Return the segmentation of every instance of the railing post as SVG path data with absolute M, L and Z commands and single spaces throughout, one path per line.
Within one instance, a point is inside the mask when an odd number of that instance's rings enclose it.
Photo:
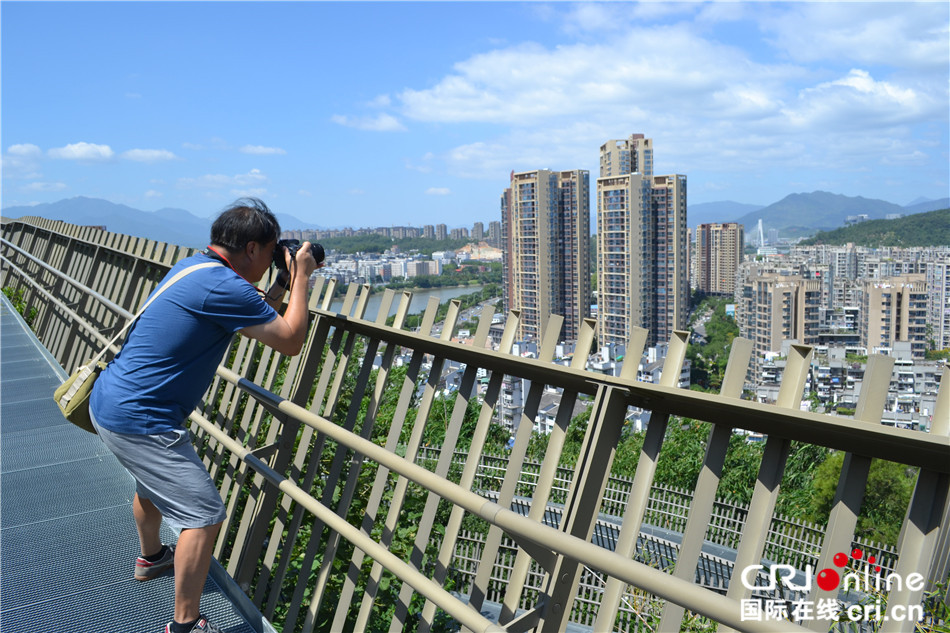
M 320 412 L 323 395 L 320 387 L 326 388 L 328 374 L 333 373 L 333 381 L 321 414 L 326 420 L 332 420 L 338 403 L 344 380 L 357 336 L 356 332 L 342 328 L 336 328 L 324 362 L 319 384 L 310 409 Z M 315 559 L 325 525 L 320 519 L 315 519 L 311 527 L 311 538 L 304 552 L 291 606 L 287 618 L 289 622 L 295 622 L 299 614 L 310 571 Z M 367 309 L 370 285 L 350 284 L 341 313 L 348 315 L 353 310 L 352 318 L 362 319 Z M 332 504 L 332 496 L 340 475 L 342 447 L 338 446 L 332 468 L 323 484 L 322 503 L 328 507 Z M 319 465 L 325 442 L 324 436 L 318 436 L 312 450 L 311 467 L 315 468 Z M 369 367 L 363 366 L 357 380 L 356 391 L 364 390 L 373 361 L 369 361 Z M 348 416 L 343 425 L 353 422 Z M 355 292 L 361 290 L 358 299 Z
M 941 540 L 941 531 L 946 532 L 950 526 L 941 523 L 947 514 L 950 473 L 921 469 L 904 523 L 900 540 L 898 558 L 895 573 L 903 582 L 891 589 L 887 597 L 887 616 L 881 629 L 882 633 L 902 631 L 909 632 L 915 629 L 916 618 L 908 617 L 909 609 L 919 604 L 936 562 L 940 560 L 946 561 L 947 553 L 939 549 L 947 546 L 946 536 Z M 935 409 L 931 433 L 946 438 L 950 432 L 950 369 L 945 367 L 942 376 Z M 920 582 L 913 584 L 908 580 L 914 574 L 920 577 Z
M 932 587 L 936 583 L 944 581 L 950 573 L 950 501 L 945 505 L 941 531 L 939 536 L 933 563 L 930 570 L 929 582 Z M 931 426 L 930 432 L 944 436 L 950 436 L 950 367 L 944 366 L 933 417 L 934 422 Z M 946 591 L 945 603 L 950 607 L 950 585 Z
M 434 472 L 438 477 L 447 478 L 454 453 L 471 398 L 475 395 L 476 382 L 478 367 L 469 363 L 465 369 L 456 395 L 450 420 L 446 429 L 437 464 Z M 437 494 L 430 492 L 426 495 L 426 503 L 418 525 L 410 560 L 410 564 L 417 569 L 422 569 L 424 557 L 441 499 Z M 398 598 L 390 629 L 393 633 L 397 633 L 405 623 L 414 590 L 410 585 L 403 583 Z M 475 347 L 484 348 L 488 335 L 494 310 L 491 306 L 485 306 L 473 341 Z
M 387 376 L 395 357 L 395 348 L 391 345 L 387 347 L 377 374 L 375 386 L 363 419 L 359 421 L 360 404 L 363 399 L 380 342 L 380 337 L 372 337 L 368 341 L 344 425 L 349 430 L 355 430 L 358 421 L 362 424 L 359 435 L 367 440 L 371 436 L 384 390 Z M 340 487 L 343 464 L 348 455 L 348 450 L 338 445 L 324 490 L 322 503 L 328 507 L 332 507 L 334 495 L 338 495 L 337 514 L 345 517 L 355 495 L 359 472 L 364 458 L 358 453 L 350 456 L 346 482 Z M 311 630 L 320 608 L 328 579 L 341 537 L 338 532 L 330 531 L 322 558 L 320 569 L 304 623 L 304 630 Z M 394 290 L 386 289 L 374 322 L 380 326 L 385 325 L 394 295 Z M 395 328 L 401 328 L 409 304 L 405 301 L 397 314 Z M 364 311 L 366 306 L 361 303 L 358 312 Z M 368 292 L 364 295 L 368 300 Z
M 676 559 L 674 576 L 693 583 L 696 573 L 696 566 L 700 558 L 706 532 L 710 522 L 722 471 L 733 428 L 725 424 L 712 424 L 702 469 L 700 473 L 690 506 L 687 524 L 682 537 L 682 544 Z M 740 398 L 753 349 L 753 341 L 743 338 L 735 338 L 732 344 L 720 395 L 730 398 Z M 676 631 L 680 629 L 685 608 L 668 600 L 664 606 L 659 631 Z
M 540 524 L 543 520 L 556 475 L 578 393 L 572 390 L 562 392 L 555 425 L 550 434 L 546 450 L 532 497 L 531 506 L 528 517 Z M 507 585 L 499 622 L 504 624 L 513 620 L 519 607 L 524 586 L 530 568 L 531 560 L 529 554 L 524 548 L 519 548 Z M 583 319 L 571 364 L 572 369 L 585 370 L 596 331 L 596 319 Z
M 420 448 L 427 419 L 441 380 L 445 357 L 435 356 L 432 360 L 430 371 L 416 415 L 406 450 L 406 460 L 414 462 Z M 395 535 L 395 529 L 406 498 L 409 481 L 403 477 L 399 477 L 394 490 L 391 503 L 386 516 L 384 534 L 381 542 L 384 547 L 389 547 Z M 373 604 L 383 570 L 381 565 L 374 563 L 364 594 L 356 625 L 357 630 L 365 629 L 370 616 Z M 454 330 L 458 316 L 460 304 L 458 300 L 452 300 L 441 331 L 440 340 L 449 341 Z M 422 331 L 431 332 L 439 301 L 434 297 L 430 297 L 429 308 L 423 321 Z M 405 419 L 406 410 L 402 409 L 402 417 L 398 425 L 394 419 L 393 426 L 401 427 Z M 405 386 L 400 398 L 400 406 L 404 403 Z M 411 389 L 415 390 L 415 376 Z M 418 374 L 418 365 L 416 365 L 416 377 Z M 412 362 L 416 361 L 415 353 Z M 421 365 L 421 354 L 418 361 Z
M 653 410 L 650 420 L 623 515 L 623 521 L 615 548 L 616 552 L 627 557 L 634 556 L 643 516 L 647 506 L 659 456 L 670 416 L 668 412 Z M 672 388 L 677 384 L 685 358 L 690 332 L 677 330 L 672 333 L 668 352 L 661 375 L 661 385 Z M 595 630 L 605 630 L 613 628 L 621 597 L 625 587 L 621 581 L 611 577 L 607 582 L 594 626 Z M 638 363 L 639 357 L 625 360 L 624 370 L 629 362 Z M 591 463 L 585 463 L 586 468 L 596 467 Z M 578 468 L 582 467 L 579 460 Z
M 592 533 L 603 493 L 623 427 L 627 408 L 626 389 L 601 385 L 598 390 L 587 430 L 578 460 L 572 487 L 564 508 L 560 531 L 588 541 Z M 558 555 L 553 568 L 549 570 L 545 602 L 541 607 L 538 631 L 563 631 L 568 621 L 576 592 L 577 579 L 581 569 L 579 561 Z
M 545 385 L 532 382 L 524 402 L 523 410 L 509 459 L 509 463 L 497 502 L 502 508 L 509 509 L 516 491 L 536 416 Z M 486 538 L 476 576 L 469 601 L 473 608 L 480 609 L 487 595 L 492 573 L 503 536 L 502 529 L 492 525 Z M 543 362 L 551 362 L 554 358 L 555 348 L 564 317 L 552 315 L 546 327 L 543 338 L 543 345 L 537 358 Z
M 288 554 L 294 550 L 299 528 L 303 522 L 303 510 L 298 506 L 291 512 L 291 499 L 285 496 L 281 500 L 281 509 L 273 527 L 262 573 L 261 582 L 268 578 L 273 579 L 263 612 L 266 617 L 271 617 L 276 608 L 288 570 L 294 558 Z M 310 392 L 319 368 L 328 372 L 332 371 L 332 366 L 326 367 L 321 363 L 330 328 L 328 320 L 318 314 L 311 326 L 311 331 L 306 348 L 302 355 L 303 361 L 300 371 L 294 376 L 290 399 L 296 405 L 306 408 L 310 399 Z M 293 430 L 295 436 L 297 427 L 300 431 L 292 464 L 288 464 L 289 478 L 295 481 L 300 481 L 303 488 L 311 490 L 321 460 L 313 458 L 307 462 L 310 445 L 314 432 L 312 427 L 298 424 L 295 429 L 288 429 L 287 436 Z M 322 277 L 318 277 L 310 297 L 309 308 L 314 311 L 319 304 L 324 312 L 328 309 L 333 297 L 336 281 L 335 277 L 327 281 Z M 255 595 L 255 603 L 262 603 L 264 599 L 263 590 L 267 588 L 259 583 Z M 275 571 L 270 572 L 279 552 L 281 555 Z M 324 292 L 321 303 L 321 292 Z
M 760 564 L 763 554 L 790 448 L 790 440 L 775 436 L 768 436 L 747 517 L 743 527 L 727 594 L 728 598 L 739 601 L 746 599 L 751 595 L 751 589 L 747 589 L 739 580 L 744 568 Z M 781 407 L 798 409 L 801 400 L 813 350 L 810 346 L 792 345 L 789 350 L 788 360 L 776 404 Z M 724 632 L 732 629 L 720 625 L 719 630 Z
M 834 568 L 833 561 L 836 553 L 850 553 L 858 518 L 865 493 L 871 464 L 871 458 L 847 452 L 845 456 L 816 570 Z M 864 422 L 879 424 L 886 403 L 888 387 L 894 364 L 893 356 L 873 355 L 869 357 L 862 385 L 860 397 L 854 418 Z M 827 591 L 822 589 L 816 584 L 810 596 L 810 601 L 816 604 L 822 600 L 837 599 L 838 589 Z M 817 631 L 827 631 L 831 625 L 831 619 L 815 617 L 807 622 L 808 628 Z

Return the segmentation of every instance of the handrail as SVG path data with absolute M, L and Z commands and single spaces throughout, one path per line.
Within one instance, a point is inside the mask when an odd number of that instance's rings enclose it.
M 553 384 L 593 396 L 601 385 L 625 390 L 629 405 L 651 410 L 658 409 L 689 418 L 723 423 L 733 427 L 766 434 L 775 434 L 790 440 L 817 443 L 828 447 L 950 474 L 950 437 L 906 430 L 864 421 L 793 409 L 689 390 L 594 373 L 537 359 L 498 355 L 490 350 L 448 343 L 438 339 L 318 309 L 315 313 L 335 326 L 367 336 L 381 336 L 391 343 L 489 370 L 512 374 L 545 384 Z
M 21 278 L 32 287 L 43 295 L 48 302 L 56 306 L 65 313 L 76 323 L 92 335 L 104 345 L 110 344 L 110 338 L 104 335 L 81 315 L 68 306 L 65 302 L 54 296 L 35 280 L 31 277 L 24 274 Z M 0 259 L 10 267 L 20 270 L 14 263 L 5 256 L 0 255 Z M 77 288 L 85 288 L 85 287 L 77 283 Z M 113 345 L 113 349 L 117 351 L 119 346 Z M 58 275 L 65 279 L 66 275 Z
M 65 281 L 77 289 L 88 295 L 126 319 L 131 319 L 135 314 L 126 310 L 103 295 L 91 289 L 72 277 L 51 266 L 3 238 L 0 238 L 0 244 L 19 253 L 57 277 Z M 3 256 L 4 261 L 13 266 L 13 262 Z M 25 279 L 37 285 L 32 278 L 25 276 Z

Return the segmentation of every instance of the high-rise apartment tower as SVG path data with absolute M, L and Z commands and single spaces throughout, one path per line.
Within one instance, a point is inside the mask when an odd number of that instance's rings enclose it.
M 505 286 L 504 297 L 506 309 L 521 309 L 520 337 L 540 341 L 550 316 L 554 314 L 565 317 L 560 340 L 573 340 L 577 338 L 582 320 L 590 315 L 590 274 L 589 173 L 585 170 L 559 171 L 537 170 L 511 174 L 510 186 L 501 196 L 501 229 Z
M 742 263 L 744 235 L 744 226 L 738 223 L 708 223 L 697 226 L 694 260 L 696 264 L 697 281 L 696 286 L 703 293 L 716 295 L 731 295 L 735 294 L 738 266 Z
M 598 329 L 601 344 L 626 344 L 634 326 L 648 329 L 648 346 L 668 339 L 673 329 L 685 328 L 688 313 L 689 274 L 686 216 L 687 200 L 687 184 L 685 175 L 653 176 L 653 141 L 640 134 L 633 134 L 627 139 L 607 141 L 600 149 L 600 177 L 597 181 L 597 231 Z

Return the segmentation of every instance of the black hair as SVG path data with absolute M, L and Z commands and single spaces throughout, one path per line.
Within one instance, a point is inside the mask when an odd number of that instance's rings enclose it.
M 215 220 L 211 228 L 211 243 L 236 251 L 243 250 L 249 242 L 256 242 L 262 244 L 266 244 L 277 239 L 280 233 L 280 226 L 275 216 L 263 201 L 252 197 L 245 197 L 237 200 L 222 212 Z

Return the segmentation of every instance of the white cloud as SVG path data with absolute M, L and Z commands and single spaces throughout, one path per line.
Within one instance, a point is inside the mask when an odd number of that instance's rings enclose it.
M 426 190 L 426 195 L 430 195 L 441 196 L 450 195 L 452 191 L 448 188 L 442 187 L 433 187 Z
M 383 113 L 373 117 L 354 117 L 342 115 L 333 115 L 330 120 L 339 125 L 367 131 L 382 131 L 386 132 L 395 131 L 406 131 L 405 126 L 397 119 L 391 115 Z
M 121 157 L 127 160 L 138 162 L 157 162 L 177 159 L 177 157 L 173 152 L 162 149 L 132 149 L 122 153 Z
M 8 154 L 15 156 L 27 158 L 39 158 L 42 154 L 42 150 L 37 146 L 33 144 L 17 144 L 10 146 L 7 150 Z
M 788 4 L 785 11 L 770 11 L 760 20 L 762 27 L 772 36 L 772 43 L 790 58 L 804 62 L 820 62 L 834 60 L 865 65 L 876 64 L 915 69 L 942 69 L 945 79 L 947 65 L 950 60 L 950 49 L 947 45 L 950 10 L 945 2 L 890 3 L 808 2 Z
M 453 176 L 498 179 L 513 169 L 589 169 L 596 178 L 596 148 L 606 140 L 640 132 L 656 140 L 656 173 L 686 173 L 699 169 L 715 171 L 742 169 L 754 174 L 776 166 L 857 169 L 878 146 L 875 136 L 895 155 L 917 158 L 911 126 L 925 122 L 947 125 L 947 7 L 887 6 L 841 3 L 793 3 L 769 10 L 750 3 L 637 3 L 580 3 L 563 13 L 546 5 L 535 10 L 565 17 L 565 28 L 585 39 L 552 47 L 528 42 L 487 51 L 456 62 L 451 72 L 425 88 L 407 88 L 396 94 L 392 106 L 402 117 L 432 124 L 472 123 L 498 126 L 495 133 L 439 151 Z M 896 37 L 901 47 L 918 51 L 900 54 L 909 63 L 942 67 L 929 78 L 901 67 L 882 69 L 873 65 L 841 65 L 843 59 L 863 58 L 882 60 L 897 53 L 871 53 L 876 39 L 888 37 L 878 26 L 899 15 Z M 754 33 L 741 45 L 727 45 L 716 25 L 733 30 L 740 28 L 764 28 L 784 55 L 760 51 L 764 43 Z M 805 52 L 824 47 L 816 65 L 802 58 Z M 787 13 L 795 27 L 778 24 Z M 858 46 L 863 52 L 846 54 L 846 49 Z M 418 164 L 406 162 L 407 169 L 420 169 Z
M 244 145 L 238 150 L 242 153 L 254 155 L 283 155 L 287 153 L 283 148 L 254 145 Z
M 3 175 L 4 179 L 36 180 L 42 178 L 39 162 L 42 156 L 42 150 L 34 144 L 16 144 L 8 147 L 7 151 L 2 158 Z
M 111 160 L 114 155 L 113 150 L 107 145 L 94 144 L 83 142 L 72 144 L 59 148 L 53 148 L 48 151 L 49 156 L 56 159 L 74 160 L 84 162 L 99 162 Z
M 67 189 L 67 185 L 60 182 L 33 182 L 23 187 L 25 190 L 33 192 L 50 192 L 61 191 Z
M 822 83 L 802 91 L 797 101 L 783 111 L 789 122 L 800 128 L 814 129 L 827 128 L 839 131 L 843 129 L 881 129 L 885 127 L 912 123 L 932 116 L 936 106 L 926 95 L 918 94 L 915 90 L 884 81 L 876 81 L 866 70 L 852 69 L 846 76 L 833 81 Z
M 622 36 L 592 44 L 574 44 L 548 48 L 532 43 L 486 52 L 455 64 L 454 72 L 428 89 L 407 89 L 398 94 L 402 113 L 409 118 L 430 122 L 473 122 L 507 124 L 523 127 L 546 127 L 581 117 L 598 122 L 610 121 L 614 125 L 633 119 L 654 120 L 657 114 L 686 113 L 709 107 L 708 96 L 719 91 L 728 96 L 733 86 L 755 84 L 762 90 L 774 90 L 789 70 L 755 64 L 740 51 L 697 36 L 686 26 L 667 26 L 650 29 L 640 28 L 625 31 Z
M 432 163 L 435 158 L 434 152 L 426 152 L 422 157 L 422 162 L 418 163 L 412 160 L 406 159 L 403 161 L 406 169 L 423 173 L 430 173 L 432 170 Z
M 924 152 L 916 149 L 905 153 L 886 154 L 881 157 L 881 163 L 887 165 L 895 165 L 899 166 L 906 165 L 926 165 L 930 157 Z
M 239 189 L 233 189 L 229 192 L 236 197 L 264 197 L 267 193 L 267 189 L 262 187 L 257 188 Z
M 155 190 L 149 190 L 145 192 L 144 197 L 148 199 L 157 198 L 163 197 L 163 193 L 159 191 Z
M 268 182 L 269 178 L 258 169 L 252 169 L 248 173 L 229 176 L 222 174 L 209 174 L 195 178 L 180 178 L 178 181 L 178 187 L 186 189 L 213 189 L 238 188 L 240 189 L 252 187 Z

